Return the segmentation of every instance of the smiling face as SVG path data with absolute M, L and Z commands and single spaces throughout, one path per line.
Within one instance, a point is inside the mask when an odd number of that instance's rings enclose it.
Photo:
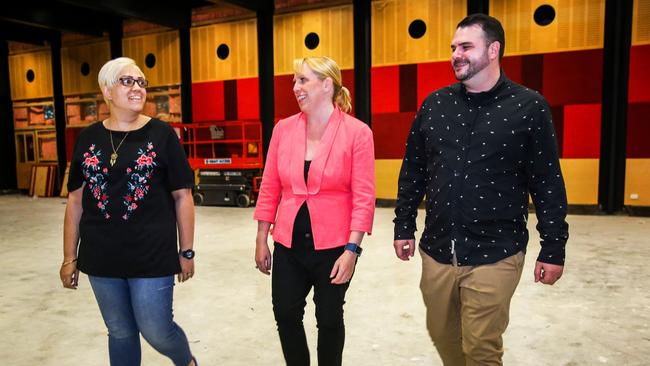
M 498 41 L 488 44 L 483 29 L 478 25 L 474 25 L 467 27 L 462 27 L 457 29 L 451 44 L 452 53 L 451 62 L 457 80 L 462 81 L 468 81 L 483 71 L 489 66 L 491 62 L 496 61 L 498 54 Z
M 112 108 L 113 107 L 120 110 L 129 111 L 136 113 L 140 113 L 144 108 L 147 93 L 145 88 L 140 87 L 137 82 L 134 82 L 132 86 L 125 86 L 119 80 L 111 87 L 105 87 L 104 94 L 107 99 L 111 101 Z M 137 79 L 143 76 L 137 68 L 132 66 L 128 66 L 123 69 L 118 78 L 131 77 Z
M 316 110 L 324 103 L 332 103 L 332 81 L 328 78 L 322 80 L 305 64 L 303 64 L 301 70 L 294 75 L 293 83 L 294 81 L 293 91 L 300 108 L 302 112 L 308 113 Z

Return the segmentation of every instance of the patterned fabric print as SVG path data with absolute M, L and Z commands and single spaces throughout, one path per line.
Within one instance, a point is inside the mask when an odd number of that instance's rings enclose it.
M 88 152 L 83 153 L 82 169 L 85 181 L 86 180 L 88 189 L 92 193 L 94 198 L 98 201 L 97 206 L 100 210 L 102 214 L 106 219 L 110 219 L 110 215 L 107 211 L 108 197 L 106 193 L 107 189 L 107 183 L 106 179 L 108 175 L 108 170 L 105 166 L 102 170 L 100 166 L 101 160 L 98 158 L 102 155 L 101 150 L 95 150 L 95 144 L 93 144 L 89 147 Z
M 123 198 L 123 204 L 127 207 L 127 212 L 121 218 L 127 221 L 138 207 L 138 202 L 143 200 L 150 189 L 149 182 L 153 174 L 154 169 L 157 165 L 154 160 L 157 155 L 153 149 L 153 145 L 150 141 L 146 146 L 146 150 L 141 147 L 138 151 L 138 158 L 134 161 L 137 165 L 133 168 L 127 168 L 126 172 L 129 179 L 127 186 L 127 193 Z

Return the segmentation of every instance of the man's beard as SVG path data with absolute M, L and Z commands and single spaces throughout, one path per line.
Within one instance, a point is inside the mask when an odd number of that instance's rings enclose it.
M 454 61 L 453 66 L 456 67 L 457 63 L 464 62 L 468 62 L 467 68 L 465 72 L 460 74 L 454 70 L 455 72 L 455 76 L 458 81 L 465 81 L 470 79 L 489 65 L 489 57 L 486 51 L 482 56 L 482 57 L 475 61 L 471 61 L 465 58 Z

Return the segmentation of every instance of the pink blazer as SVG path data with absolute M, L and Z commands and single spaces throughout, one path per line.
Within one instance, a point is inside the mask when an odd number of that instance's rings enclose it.
M 375 206 L 374 146 L 372 132 L 366 124 L 344 113 L 337 107 L 331 115 L 310 167 L 307 184 L 304 179 L 304 166 L 306 146 L 306 117 L 302 112 L 279 121 L 273 131 L 260 190 L 253 219 L 274 223 L 272 234 L 274 240 L 288 247 L 292 246 L 292 232 L 295 218 L 300 207 L 306 200 L 310 215 L 314 245 L 317 250 L 337 247 L 347 244 L 351 230 L 371 233 Z

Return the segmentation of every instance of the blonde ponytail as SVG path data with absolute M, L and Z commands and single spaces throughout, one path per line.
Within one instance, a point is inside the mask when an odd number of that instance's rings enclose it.
M 341 86 L 338 90 L 334 98 L 334 102 L 338 105 L 341 110 L 346 113 L 350 111 L 352 107 L 351 104 L 351 96 L 349 91 L 345 86 Z

